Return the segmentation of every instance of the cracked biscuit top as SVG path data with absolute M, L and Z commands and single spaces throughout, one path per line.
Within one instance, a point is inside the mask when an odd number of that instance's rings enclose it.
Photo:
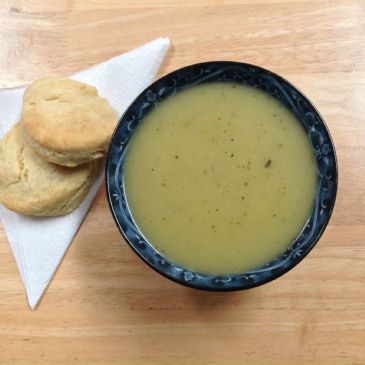
M 24 95 L 22 116 L 21 121 L 25 136 L 32 149 L 42 156 L 45 160 L 67 166 L 75 166 L 104 156 L 110 139 L 116 123 L 116 116 L 106 100 L 99 96 L 95 87 L 71 79 L 60 77 L 46 77 L 35 82 L 29 86 Z
M 18 122 L 0 141 L 0 203 L 9 209 L 26 215 L 49 216 L 64 215 L 77 207 L 82 201 L 86 195 L 92 183 L 97 172 L 98 162 L 94 161 L 74 168 L 69 168 L 46 162 L 27 145 Z

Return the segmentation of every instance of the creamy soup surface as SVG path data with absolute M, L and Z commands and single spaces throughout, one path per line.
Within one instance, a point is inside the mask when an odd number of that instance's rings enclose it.
M 317 179 L 315 159 L 305 132 L 293 114 L 272 97 L 257 89 L 230 83 L 217 82 L 193 87 L 177 93 L 156 106 L 143 120 L 130 141 L 124 166 L 124 177 L 126 197 L 134 219 L 147 240 L 165 256 L 191 270 L 204 273 L 219 274 L 232 274 L 254 269 L 270 261 L 282 253 L 302 230 L 313 206 Z

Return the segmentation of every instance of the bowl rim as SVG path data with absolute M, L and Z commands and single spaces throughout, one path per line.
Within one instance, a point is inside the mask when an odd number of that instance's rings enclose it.
M 227 292 L 245 290 L 260 286 L 270 282 L 282 276 L 297 266 L 312 250 L 316 245 L 327 227 L 332 215 L 336 202 L 338 187 L 338 180 L 339 174 L 337 156 L 334 142 L 326 122 L 313 103 L 299 88 L 282 76 L 270 70 L 254 64 L 244 62 L 225 60 L 216 60 L 212 61 L 207 61 L 190 64 L 174 70 L 158 78 L 151 83 L 140 92 L 127 107 L 119 119 L 117 123 L 110 139 L 107 151 L 104 176 L 108 204 L 113 218 L 118 229 L 125 241 L 135 254 L 146 264 L 159 274 L 172 281 L 181 285 L 194 289 L 213 292 Z M 265 279 L 256 282 L 246 283 L 234 287 L 201 285 L 190 281 L 179 279 L 170 275 L 165 271 L 161 270 L 155 265 L 149 262 L 145 256 L 132 244 L 120 225 L 117 215 L 113 207 L 109 182 L 109 175 L 110 155 L 114 139 L 124 118 L 130 109 L 141 96 L 146 94 L 150 89 L 177 73 L 182 73 L 194 67 L 200 66 L 205 67 L 212 65 L 229 65 L 256 69 L 277 79 L 281 82 L 285 83 L 307 101 L 322 124 L 326 132 L 333 151 L 333 155 L 334 169 L 335 173 L 333 178 L 334 188 L 333 199 L 331 199 L 331 206 L 327 214 L 327 218 L 312 241 L 310 247 L 306 248 L 304 254 L 298 259 L 292 262 L 285 268 L 271 275 Z M 226 277 L 243 276 L 246 272 L 226 275 L 205 274 L 208 277 L 215 277 L 219 279 Z M 147 243 L 161 256 L 169 260 L 174 261 L 163 255 L 146 239 Z M 183 264 L 175 263 L 191 273 L 197 273 L 197 271 L 189 270 Z M 140 233 L 140 229 L 135 225 Z M 205 275 L 200 272 L 199 275 Z

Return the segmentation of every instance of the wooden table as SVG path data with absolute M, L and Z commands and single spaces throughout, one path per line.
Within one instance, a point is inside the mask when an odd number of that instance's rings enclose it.
M 310 97 L 327 121 L 337 148 L 340 176 L 337 204 L 329 226 L 316 248 L 299 266 L 275 282 L 249 291 L 223 294 L 201 292 L 181 287 L 161 277 L 141 262 L 123 241 L 115 226 L 108 208 L 104 188 L 100 192 L 48 290 L 36 311 L 29 310 L 17 269 L 4 233 L 0 230 L 0 364 L 253 364 L 308 365 L 365 364 L 365 46 L 365 1 L 341 1 L 247 0 L 243 1 L 215 0 L 156 1 L 82 0 L 4 0 L 0 6 L 0 88 L 27 83 L 45 74 L 68 74 L 109 58 L 160 36 L 170 36 L 173 45 L 159 75 L 185 65 L 204 60 L 226 59 L 250 62 L 276 71 L 294 83 Z

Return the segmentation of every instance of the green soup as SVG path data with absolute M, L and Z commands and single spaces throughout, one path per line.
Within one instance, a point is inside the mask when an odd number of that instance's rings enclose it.
M 148 114 L 135 132 L 129 144 L 124 167 L 126 197 L 135 222 L 148 241 L 165 256 L 191 270 L 215 274 L 233 274 L 253 269 L 270 261 L 282 253 L 300 233 L 308 218 L 313 205 L 317 180 L 315 159 L 305 132 L 293 114 L 275 99 L 263 92 L 253 88 L 234 84 L 217 82 L 193 87 L 178 93 L 159 104 Z

